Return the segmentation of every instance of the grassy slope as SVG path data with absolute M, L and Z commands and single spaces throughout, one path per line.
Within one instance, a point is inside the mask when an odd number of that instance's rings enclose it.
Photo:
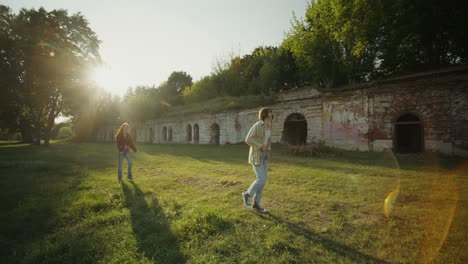
M 225 146 L 141 145 L 138 153 L 134 155 L 134 183 L 118 184 L 116 178 L 116 154 L 113 144 L 91 144 L 54 143 L 48 148 L 0 142 L 0 182 L 1 192 L 0 249 L 1 263 L 216 263 L 365 263 L 396 262 L 413 263 L 435 259 L 436 263 L 466 263 L 468 259 L 467 247 L 468 181 L 468 169 L 452 170 L 460 161 L 427 156 L 423 159 L 403 157 L 398 162 L 392 154 L 346 153 L 342 156 L 329 158 L 296 158 L 285 155 L 281 146 L 275 149 L 262 204 L 272 213 L 263 216 L 243 208 L 241 204 L 240 192 L 246 189 L 253 179 L 252 168 L 246 163 L 247 147 L 243 145 Z M 386 195 L 399 186 L 400 193 L 389 219 L 383 216 L 383 202 Z M 446 238 L 444 228 L 448 227 L 452 218 L 453 222 Z

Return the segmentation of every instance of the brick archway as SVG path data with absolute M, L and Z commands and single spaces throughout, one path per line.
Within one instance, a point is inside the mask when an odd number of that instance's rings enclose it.
M 296 145 L 305 145 L 307 142 L 307 130 L 308 132 L 307 122 L 305 114 L 299 112 L 295 112 L 291 111 L 284 120 L 283 127 L 282 137 L 281 141 L 283 144 Z
M 172 142 L 173 140 L 173 132 L 172 127 L 169 127 L 168 130 L 167 140 L 168 142 Z
M 149 134 L 148 140 L 149 144 L 153 144 L 153 138 L 154 132 L 153 134 L 153 129 L 151 126 L 148 130 L 148 134 Z
M 193 140 L 195 144 L 198 144 L 199 142 L 199 126 L 196 122 L 193 127 Z
M 192 128 L 191 124 L 187 124 L 186 131 L 186 141 L 190 143 L 191 141 L 192 143 Z
M 424 151 L 424 129 L 423 122 L 422 118 L 418 115 L 410 112 L 406 112 L 406 113 L 398 115 L 395 119 L 393 123 L 393 145 L 396 152 L 401 153 L 419 153 Z
M 210 144 L 219 145 L 220 143 L 220 127 L 217 123 L 213 123 L 210 128 Z
M 165 125 L 162 130 L 162 139 L 165 143 L 167 140 L 167 128 Z

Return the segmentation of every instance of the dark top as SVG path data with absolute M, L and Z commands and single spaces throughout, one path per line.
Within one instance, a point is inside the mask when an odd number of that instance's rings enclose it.
M 119 152 L 124 150 L 126 145 L 130 147 L 134 152 L 137 152 L 137 149 L 134 144 L 132 139 L 131 135 L 127 135 L 127 136 L 125 139 L 123 134 L 119 134 L 116 138 L 115 142 L 119 151 Z

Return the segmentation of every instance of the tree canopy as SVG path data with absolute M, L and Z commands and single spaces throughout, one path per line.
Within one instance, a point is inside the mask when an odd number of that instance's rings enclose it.
M 1 107 L 0 113 L 5 124 L 3 125 L 12 129 L 20 129 L 24 140 L 29 141 L 36 140 L 39 144 L 41 136 L 47 145 L 50 132 L 54 124 L 55 119 L 61 113 L 66 115 L 76 111 L 80 103 L 80 98 L 85 97 L 90 83 L 87 73 L 90 65 L 99 62 L 99 41 L 96 35 L 89 27 L 87 20 L 80 14 L 69 15 L 66 10 L 54 10 L 49 12 L 42 8 L 38 9 L 23 9 L 17 14 L 13 14 L 10 9 L 4 6 L 0 6 L 0 19 L 1 23 L 0 50 L 1 55 L 0 68 L 2 79 L 0 83 L 2 92 L 5 96 L 7 103 Z

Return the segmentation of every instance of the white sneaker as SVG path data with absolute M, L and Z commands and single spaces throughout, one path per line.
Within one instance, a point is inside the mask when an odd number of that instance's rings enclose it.
M 242 199 L 245 206 L 245 207 L 250 209 L 251 207 L 250 200 L 249 202 L 250 195 L 248 193 L 244 192 L 242 194 Z

